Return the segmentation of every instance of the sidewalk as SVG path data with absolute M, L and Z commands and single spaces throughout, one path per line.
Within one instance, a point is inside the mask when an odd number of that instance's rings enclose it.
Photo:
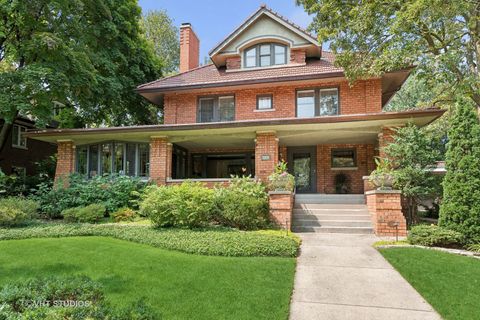
M 413 288 L 382 256 L 378 251 L 371 246 L 378 238 L 372 235 L 329 234 L 299 233 L 302 240 L 301 253 L 298 261 L 290 313 L 290 319 L 295 320 L 313 319 L 320 320 L 338 319 L 343 320 L 388 320 L 393 319 L 425 320 L 442 319 L 432 308 Z

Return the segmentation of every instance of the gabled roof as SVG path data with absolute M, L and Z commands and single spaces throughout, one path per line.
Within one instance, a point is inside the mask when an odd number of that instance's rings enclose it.
M 241 71 L 237 72 L 229 72 L 222 68 L 218 68 L 212 64 L 206 65 L 195 69 L 138 86 L 137 91 L 141 93 L 154 91 L 159 92 L 166 91 L 213 87 L 229 86 L 233 85 L 263 83 L 297 80 L 303 80 L 330 77 L 343 77 L 343 69 L 334 65 L 335 56 L 330 52 L 324 52 L 322 59 L 315 59 L 307 60 L 306 65 L 294 66 L 285 65 L 280 67 Z
M 219 43 L 211 50 L 208 52 L 211 57 L 219 52 L 230 43 L 248 27 L 251 25 L 261 17 L 265 15 L 271 18 L 284 26 L 309 42 L 317 46 L 320 46 L 318 42 L 317 38 L 304 29 L 290 21 L 288 19 L 262 4 L 258 10 L 249 17 L 238 27 L 223 40 Z

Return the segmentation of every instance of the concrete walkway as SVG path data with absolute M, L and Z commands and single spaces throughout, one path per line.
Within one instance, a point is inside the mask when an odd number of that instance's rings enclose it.
M 442 319 L 433 309 L 393 267 L 371 245 L 379 239 L 372 235 L 300 233 L 302 240 L 301 253 L 298 259 L 293 296 L 291 306 L 290 319 L 297 320 L 317 319 L 322 320 L 338 319 L 345 320 L 394 320 L 421 320 Z

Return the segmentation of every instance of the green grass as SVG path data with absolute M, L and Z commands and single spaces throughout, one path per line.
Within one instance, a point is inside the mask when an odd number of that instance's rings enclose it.
M 105 287 L 106 297 L 114 305 L 123 306 L 144 297 L 146 302 L 164 319 L 287 319 L 295 269 L 295 259 L 274 257 L 222 257 L 193 255 L 160 249 L 146 245 L 110 238 L 93 236 L 87 237 L 52 238 L 0 241 L 0 286 L 15 280 L 41 276 L 82 274 L 97 280 Z
M 480 260 L 469 257 L 461 256 L 434 250 L 415 248 L 388 248 L 379 250 L 382 254 L 402 275 L 435 309 L 445 320 L 463 320 L 480 319 Z
M 80 236 L 103 236 L 145 244 L 164 249 L 173 250 L 194 254 L 224 256 L 270 256 L 295 257 L 298 251 L 299 239 L 291 233 L 287 236 L 283 231 L 240 231 L 235 229 L 221 228 L 198 229 L 196 230 L 167 228 L 169 229 L 155 229 L 150 226 L 131 224 L 76 224 L 54 223 L 38 223 L 19 228 L 0 228 L 0 240 L 14 240 L 34 238 L 46 238 Z

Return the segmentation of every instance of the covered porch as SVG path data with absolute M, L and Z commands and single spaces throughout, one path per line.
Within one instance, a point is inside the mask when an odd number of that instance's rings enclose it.
M 385 112 L 365 115 L 344 115 L 302 119 L 296 118 L 179 125 L 168 125 L 83 129 L 47 130 L 26 133 L 31 138 L 58 143 L 57 179 L 76 172 L 88 175 L 114 173 L 141 176 L 162 185 L 180 183 L 186 179 L 202 181 L 210 185 L 220 182 L 227 183 L 231 175 L 249 175 L 266 182 L 279 160 L 288 161 L 289 171 L 296 176 L 297 193 L 354 194 L 364 194 L 363 178 L 375 168 L 374 157 L 382 154 L 382 147 L 391 139 L 392 129 L 412 122 L 420 126 L 426 125 L 441 115 L 444 111 L 433 109 L 427 110 L 389 113 Z

